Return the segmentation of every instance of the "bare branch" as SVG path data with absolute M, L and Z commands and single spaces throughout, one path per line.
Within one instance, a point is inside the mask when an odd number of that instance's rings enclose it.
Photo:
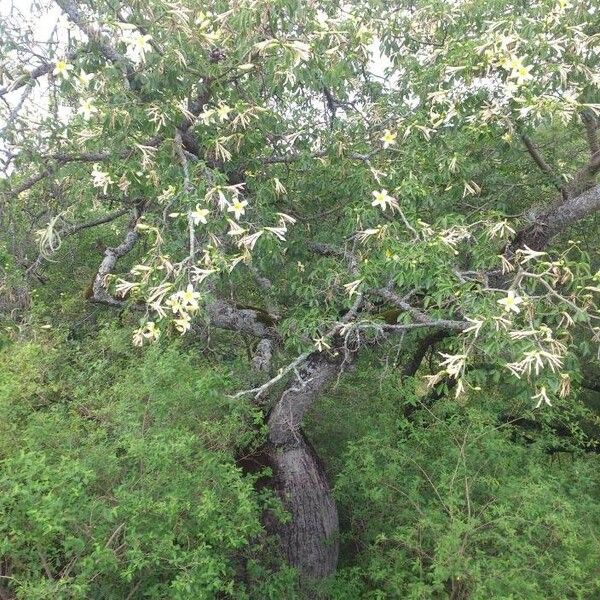
M 61 239 L 71 236 L 80 231 L 113 221 L 131 210 L 130 207 L 126 207 L 107 214 L 87 222 L 71 225 L 59 231 L 57 234 Z M 35 273 L 39 267 L 43 264 L 45 257 L 40 254 L 36 260 L 27 268 L 26 274 L 29 275 Z
M 580 194 L 567 200 L 559 205 L 551 207 L 537 217 L 534 223 L 518 233 L 510 246 L 512 252 L 527 245 L 531 249 L 538 251 L 544 248 L 552 238 L 574 223 L 590 216 L 600 209 L 600 185 L 597 185 Z M 598 164 L 600 169 L 600 155 L 598 155 Z
M 405 311 L 411 315 L 415 322 L 411 324 L 382 325 L 382 328 L 387 331 L 398 331 L 422 327 L 438 327 L 445 330 L 462 331 L 468 327 L 469 323 L 465 321 L 461 321 L 444 319 L 433 319 L 423 312 L 409 304 L 405 299 L 395 292 L 387 288 L 373 289 L 373 293 L 386 300 L 398 308 Z
M 309 154 L 308 156 L 301 153 L 292 153 L 285 155 L 275 155 L 263 157 L 259 157 L 257 160 L 263 164 L 290 164 L 306 158 L 310 158 L 312 159 L 326 157 L 330 151 L 323 150 Z M 368 154 L 356 153 L 355 151 L 346 156 L 352 160 L 364 162 L 368 162 L 372 156 L 376 154 L 376 150 Z
M 521 137 L 523 142 L 534 161 L 542 172 L 549 176 L 555 186 L 566 199 L 566 193 L 559 177 L 555 174 L 553 169 L 546 161 L 539 150 L 527 135 L 523 134 Z
M 113 306 L 123 306 L 125 303 L 116 299 L 107 291 L 107 278 L 113 271 L 118 259 L 130 252 L 135 245 L 139 237 L 136 227 L 142 212 L 142 207 L 138 206 L 134 210 L 133 216 L 123 242 L 119 246 L 106 248 L 103 260 L 100 265 L 92 285 L 92 300 L 96 302 Z
M 252 360 L 252 370 L 260 372 L 267 372 L 270 370 L 273 358 L 273 341 L 268 338 L 263 338 L 258 344 Z

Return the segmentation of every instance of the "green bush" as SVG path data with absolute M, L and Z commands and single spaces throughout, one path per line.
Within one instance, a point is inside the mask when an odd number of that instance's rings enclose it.
M 175 345 L 132 354 L 129 347 L 130 332 L 106 328 L 85 347 L 51 338 L 14 345 L 4 350 L 0 366 L 0 555 L 7 558 L 12 586 L 20 599 L 75 598 L 179 598 L 246 597 L 239 569 L 244 553 L 257 546 L 261 533 L 260 514 L 265 498 L 254 491 L 253 478 L 242 473 L 235 463 L 235 453 L 258 439 L 253 424 L 257 416 L 241 401 L 231 401 L 224 393 L 228 378 L 217 369 L 203 367 Z
M 511 440 L 506 427 L 498 426 L 492 411 L 477 406 L 462 408 L 447 400 L 422 415 L 422 426 L 386 435 L 371 433 L 349 444 L 335 490 L 348 526 L 344 538 L 348 566 L 340 571 L 331 589 L 332 598 L 411 598 L 534 599 L 595 598 L 600 592 L 600 546 L 597 539 L 600 526 L 597 474 L 598 456 L 550 455 L 540 443 L 524 447 Z

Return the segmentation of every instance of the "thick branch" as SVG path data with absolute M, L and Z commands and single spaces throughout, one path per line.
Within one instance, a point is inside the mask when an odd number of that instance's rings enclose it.
M 597 152 L 592 155 L 588 163 L 576 173 L 573 178 L 569 183 L 566 189 L 569 197 L 576 197 L 588 189 L 593 185 L 595 177 L 600 171 L 600 152 Z
M 123 306 L 123 302 L 116 299 L 107 291 L 107 279 L 114 269 L 118 259 L 130 252 L 135 245 L 139 237 L 139 233 L 136 229 L 137 224 L 142 212 L 142 207 L 136 207 L 127 233 L 124 240 L 119 246 L 106 248 L 103 260 L 100 265 L 92 285 L 92 300 L 104 304 L 111 306 Z
M 222 300 L 216 300 L 206 305 L 206 310 L 209 317 L 211 325 L 220 328 L 247 334 L 261 338 L 277 339 L 278 335 L 276 331 L 271 324 L 265 322 L 264 316 L 257 311 L 252 309 L 244 309 L 238 308 Z
M 271 369 L 271 365 L 273 360 L 273 355 L 274 345 L 272 340 L 268 338 L 263 338 L 258 344 L 252 360 L 252 370 L 259 372 L 267 372 Z
M 598 137 L 598 120 L 592 111 L 586 110 L 581 113 L 581 118 L 586 130 L 586 135 L 590 152 L 592 156 L 600 152 L 600 143 Z
M 543 249 L 550 241 L 554 237 L 573 224 L 590 216 L 600 209 L 600 185 L 596 185 L 580 194 L 567 200 L 559 205 L 551 207 L 537 217 L 535 223 L 518 233 L 510 247 L 513 252 L 525 246 L 537 251 Z M 597 160 L 600 167 L 600 154 Z
M 417 372 L 421 365 L 424 358 L 431 347 L 438 342 L 449 336 L 451 334 L 446 330 L 439 330 L 426 336 L 420 340 L 415 351 L 409 361 L 404 366 L 402 370 L 402 377 L 408 377 L 412 376 Z
M 290 448 L 302 442 L 299 432 L 305 414 L 326 387 L 337 377 L 341 370 L 342 358 L 340 353 L 334 357 L 329 356 L 325 353 L 315 351 L 309 355 L 295 372 L 295 376 L 274 407 L 268 419 L 269 432 L 268 436 L 269 442 L 278 447 Z

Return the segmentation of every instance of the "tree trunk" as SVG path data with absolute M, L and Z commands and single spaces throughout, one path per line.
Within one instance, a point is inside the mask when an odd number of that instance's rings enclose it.
M 288 523 L 274 523 L 274 531 L 280 538 L 283 552 L 291 566 L 295 566 L 304 578 L 319 579 L 333 574 L 336 568 L 339 548 L 337 510 L 323 466 L 316 453 L 305 438 L 300 428 L 304 415 L 327 386 L 339 375 L 342 361 L 339 355 L 332 357 L 315 351 L 307 360 L 275 405 L 268 419 L 268 443 L 267 450 L 274 472 L 276 488 L 291 518 Z
M 327 577 L 335 572 L 339 550 L 337 510 L 325 472 L 317 455 L 307 441 L 301 438 L 295 447 L 288 449 L 282 449 L 271 445 L 268 450 L 271 463 L 275 472 L 277 490 L 291 518 L 288 523 L 275 523 L 275 532 L 280 539 L 282 550 L 289 564 L 297 568 L 302 576 L 313 579 Z

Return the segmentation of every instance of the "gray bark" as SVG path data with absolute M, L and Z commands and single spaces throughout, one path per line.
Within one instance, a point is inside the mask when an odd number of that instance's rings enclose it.
M 268 452 L 273 466 L 277 489 L 291 517 L 290 522 L 277 524 L 275 531 L 280 538 L 284 554 L 291 565 L 297 568 L 304 578 L 321 578 L 335 573 L 339 550 L 338 533 L 339 529 L 337 512 L 330 486 L 323 468 L 317 456 L 305 439 L 300 429 L 304 416 L 316 400 L 339 374 L 342 362 L 340 356 L 329 357 L 324 353 L 314 352 L 298 371 L 294 379 L 276 403 L 268 419 Z
M 283 503 L 291 518 L 289 522 L 275 524 L 275 532 L 279 537 L 283 553 L 289 564 L 297 568 L 303 578 L 318 579 L 334 574 L 336 568 L 339 551 L 338 533 L 339 529 L 337 510 L 326 474 L 316 454 L 300 433 L 295 444 L 292 448 L 283 448 L 271 445 L 267 448 L 276 477 L 276 487 Z
M 511 246 L 513 251 L 526 245 L 530 248 L 538 251 L 546 247 L 550 240 L 571 225 L 590 216 L 600 209 L 600 184 L 595 186 L 557 205 L 551 207 L 536 217 L 535 222 L 518 234 Z

